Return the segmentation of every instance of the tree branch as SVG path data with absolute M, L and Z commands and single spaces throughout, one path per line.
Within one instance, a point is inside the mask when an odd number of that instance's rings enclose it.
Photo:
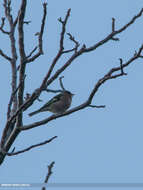
M 9 119 L 10 118 L 11 108 L 13 102 L 13 98 L 14 98 L 17 92 L 20 87 L 20 85 L 21 85 L 23 81 L 21 81 L 21 82 L 15 90 L 11 95 L 8 105 L 8 107 L 7 111 L 8 109 L 7 114 L 7 119 Z M 26 76 L 25 74 L 24 81 Z
M 65 90 L 62 80 L 64 77 L 65 76 L 61 76 L 59 79 L 61 88 L 64 92 Z
M 19 49 L 20 59 L 19 76 L 19 84 L 21 84 L 19 89 L 18 92 L 18 108 L 20 108 L 20 107 L 23 103 L 24 87 L 25 84 L 24 79 L 25 75 L 26 63 L 25 64 L 26 59 L 24 43 L 24 31 L 23 27 L 24 23 L 25 14 L 27 2 L 27 0 L 22 0 L 21 2 L 21 6 L 19 11 L 18 24 L 18 37 Z M 16 125 L 18 126 L 22 124 L 22 111 L 18 116 L 17 120 L 17 124 Z
M 2 22 L 0 28 L 1 31 L 5 34 L 9 35 L 11 33 L 7 31 L 6 31 L 3 29 L 5 24 L 5 18 L 3 17 L 1 18 Z
M 52 162 L 51 163 L 48 167 L 48 172 L 45 179 L 44 183 L 48 183 L 49 179 L 53 172 L 52 171 L 53 165 L 54 167 L 55 162 L 54 161 Z M 44 188 L 43 186 L 42 190 L 46 190 L 45 186 Z
M 8 56 L 0 49 L 0 55 L 6 59 L 7 60 L 11 62 L 12 60 L 13 59 Z
M 66 16 L 64 21 L 63 22 L 60 18 L 60 22 L 62 23 L 62 30 L 60 40 L 60 47 L 58 52 L 51 65 L 48 72 L 44 78 L 40 87 L 41 88 L 36 89 L 31 96 L 30 99 L 25 102 L 21 107 L 18 112 L 19 112 L 24 108 L 25 111 L 29 106 L 31 106 L 35 100 L 39 97 L 40 93 L 46 89 L 47 89 L 48 83 L 47 85 L 47 81 L 51 74 L 54 68 L 54 67 L 61 56 L 62 55 L 63 47 L 62 49 L 63 45 L 63 42 L 65 33 L 65 29 L 68 18 L 70 15 L 70 8 L 67 12 Z
M 85 45 L 82 46 L 82 48 L 73 54 L 65 64 L 58 70 L 57 71 L 48 81 L 45 87 L 45 84 L 51 73 L 51 70 L 53 70 L 53 68 L 57 61 L 61 55 L 57 54 L 57 55 L 53 61 L 52 65 L 51 63 L 51 68 L 48 73 L 45 77 L 40 87 L 40 88 L 37 89 L 32 93 L 31 98 L 22 105 L 21 109 L 24 108 L 25 110 L 32 105 L 34 101 L 38 98 L 42 91 L 43 90 L 55 80 L 70 64 L 78 57 L 82 54 L 85 53 L 92 51 L 93 51 L 100 46 L 112 39 L 116 34 L 120 33 L 126 29 L 132 24 L 136 21 L 136 19 L 142 16 L 143 10 L 142 8 L 141 11 L 136 15 L 138 16 L 133 17 L 130 22 L 126 24 L 118 30 L 115 32 L 110 33 L 108 36 L 96 44 L 88 48 L 87 49 Z
M 19 151 L 15 152 L 12 151 L 12 153 L 8 153 L 3 150 L 3 153 L 9 156 L 14 156 L 28 151 L 32 149 L 46 144 L 51 142 L 52 141 L 56 138 L 58 137 L 56 136 L 55 136 L 51 138 L 50 139 L 37 144 L 30 146 L 29 147 Z
M 60 47 L 58 52 L 51 65 L 47 74 L 42 83 L 41 87 L 45 86 L 47 81 L 51 74 L 57 62 L 63 53 L 64 45 L 63 47 L 65 33 L 66 29 L 66 26 L 68 19 L 69 18 L 71 9 L 68 9 L 67 13 L 64 20 L 63 19 L 63 22 L 61 18 L 57 19 L 60 20 L 58 21 L 62 23 L 62 31 L 60 37 Z
M 80 45 L 78 41 L 76 40 L 75 39 L 70 33 L 67 33 L 67 35 L 68 35 L 70 40 L 74 42 L 75 46 L 74 50 L 75 48 L 75 53 Z
M 29 54 L 26 58 L 27 59 L 31 57 L 33 53 L 37 50 L 38 46 L 36 46 Z
M 142 16 L 143 12 L 143 7 L 138 14 L 132 18 L 129 22 L 119 29 L 111 32 L 108 36 L 94 45 L 88 48 L 86 48 L 85 52 L 89 52 L 94 50 L 98 48 L 100 46 L 104 44 L 108 41 L 113 39 L 114 36 L 124 31 L 131 25 L 139 18 Z M 112 31 L 113 29 L 113 23 L 112 25 Z
M 16 23 L 13 22 L 13 18 L 11 14 L 11 1 L 4 0 L 4 3 L 5 15 L 8 20 L 9 25 L 10 29 L 10 32 L 8 32 L 11 44 L 11 50 L 12 58 L 9 59 L 7 56 L 7 60 L 8 58 L 11 63 L 12 75 L 12 84 L 11 82 L 12 88 L 12 93 L 13 95 L 17 87 L 17 77 L 16 68 L 17 54 L 16 49 L 15 38 L 14 33 L 15 35 L 15 29 Z M 15 112 L 17 108 L 17 95 L 15 94 L 13 98 L 13 112 Z M 3 19 L 3 24 L 2 28 L 4 25 L 4 20 L 6 19 Z
M 49 92 L 56 93 L 62 92 L 62 90 L 57 90 L 49 89 L 45 89 L 45 91 L 49 93 Z
M 45 124 L 48 123 L 48 122 L 56 119 L 70 114 L 85 108 L 88 107 L 94 107 L 91 104 L 92 101 L 94 96 L 98 90 L 100 86 L 104 84 L 107 81 L 111 79 L 115 79 L 121 76 L 124 76 L 125 74 L 123 70 L 123 68 L 127 67 L 129 65 L 134 61 L 139 58 L 140 58 L 140 55 L 143 49 L 143 45 L 142 44 L 137 53 L 137 54 L 130 58 L 127 62 L 123 64 L 121 62 L 119 63 L 123 65 L 118 67 L 115 67 L 111 69 L 100 79 L 98 81 L 95 85 L 86 101 L 84 102 L 80 105 L 65 112 L 61 114 L 54 114 L 47 118 L 43 120 L 35 122 L 31 124 L 23 126 L 20 127 L 20 130 L 26 130 L 34 128 Z M 120 72 L 119 74 L 113 74 L 117 72 L 117 71 L 121 71 Z
M 101 105 L 97 106 L 98 105 L 90 105 L 87 107 L 96 108 L 105 108 L 105 105 Z
M 15 41 L 14 32 L 15 34 L 15 27 L 13 22 L 13 18 L 11 14 L 11 1 L 4 0 L 5 17 L 7 18 L 9 24 L 10 32 L 6 33 L 9 35 L 11 46 L 11 50 L 12 58 L 9 57 L 2 52 L 2 50 L 0 50 L 0 54 L 6 58 L 6 59 L 10 61 L 11 65 L 12 75 L 12 81 L 11 83 L 12 89 L 10 101 L 8 107 L 7 115 L 9 118 L 10 114 L 15 113 L 15 112 L 17 108 L 17 94 L 15 93 L 17 86 L 17 78 L 16 67 L 17 55 Z M 8 127 L 4 128 L 4 131 L 2 137 L 1 143 L 3 146 L 3 144 L 7 139 L 11 133 L 13 129 L 15 124 L 15 120 L 13 120 L 12 123 L 10 123 Z M 5 23 L 5 19 L 3 17 L 1 28 L 3 28 Z M 11 106 L 13 102 L 13 108 L 11 113 Z
M 47 74 L 43 81 L 40 88 L 35 90 L 29 99 L 29 100 L 26 101 L 17 111 L 10 119 L 8 122 L 8 123 L 12 121 L 22 110 L 22 109 L 26 110 L 29 106 L 33 104 L 34 100 L 36 100 L 39 96 L 42 90 L 43 88 L 44 90 L 45 81 L 47 81 Z M 48 85 L 52 83 L 59 75 L 60 74 L 71 64 L 73 60 L 82 54 L 82 53 L 87 52 L 87 49 L 84 45 L 79 51 L 74 53 L 68 61 L 58 70 L 57 71 L 49 80 L 47 84 Z M 138 58 L 137 55 L 133 57 L 132 56 L 131 60 L 129 60 L 126 64 L 126 66 L 124 63 L 123 67 L 127 66 L 131 62 Z M 112 72 L 120 70 L 120 68 L 118 67 L 116 68 L 112 68 L 110 72 Z M 108 35 L 104 40 L 102 40 L 104 43 L 108 41 L 110 39 Z M 140 15 L 141 17 L 142 13 L 143 9 L 142 9 L 136 18 L 137 19 Z M 102 45 L 101 43 L 97 43 L 96 47 L 100 46 L 99 45 L 99 44 Z M 122 28 L 128 28 L 126 27 L 125 27 L 126 25 L 125 26 L 120 29 L 121 32 L 122 30 Z M 129 23 L 133 22 L 131 21 L 133 20 L 135 21 L 133 18 Z M 130 25 L 128 24 L 127 24 L 128 27 Z M 85 106 L 82 106 L 79 108 L 83 107 Z M 140 55 L 139 51 L 138 54 Z M 111 34 L 110 37 L 112 37 Z M 92 96 L 93 95 L 89 96 L 92 97 Z M 113 35 L 115 35 L 114 33 Z M 43 125 L 43 122 L 42 123 Z
M 21 90 L 21 94 L 19 93 L 19 102 L 17 111 L 9 118 L 7 122 L 5 127 L 9 126 L 13 123 L 14 123 L 17 116 L 22 118 L 22 112 L 31 106 L 34 102 L 40 95 L 42 91 L 50 85 L 66 68 L 70 66 L 73 61 L 81 55 L 85 53 L 93 51 L 110 40 L 113 40 L 116 35 L 124 31 L 131 25 L 140 17 L 142 16 L 143 10 L 142 8 L 141 11 L 135 16 L 126 24 L 124 26 L 117 30 L 115 30 L 115 20 L 113 21 L 112 19 L 112 32 L 108 35 L 102 40 L 95 44 L 87 48 L 84 44 L 79 50 L 75 51 L 71 57 L 51 76 L 54 67 L 61 56 L 64 52 L 64 44 L 63 44 L 65 32 L 65 26 L 63 23 L 64 21 L 60 18 L 59 20 L 62 24 L 62 30 L 60 38 L 60 49 L 58 53 L 51 64 L 50 68 L 40 86 L 40 87 L 35 90 L 31 95 L 29 99 L 24 102 L 23 101 L 23 97 L 24 85 L 19 90 L 20 93 Z M 22 122 L 17 123 L 16 127 L 13 129 L 11 133 L 4 146 L 5 150 L 8 151 L 17 136 L 21 130 L 27 130 L 47 123 L 50 121 L 67 115 L 82 109 L 91 105 L 92 100 L 95 94 L 101 85 L 102 85 L 108 80 L 117 78 L 126 74 L 122 70 L 135 60 L 139 58 L 143 58 L 141 54 L 143 47 L 141 47 L 138 52 L 125 63 L 123 65 L 120 61 L 120 65 L 121 66 L 112 68 L 107 74 L 100 79 L 99 80 L 95 85 L 86 101 L 82 104 L 74 108 L 69 110 L 62 114 L 57 115 L 53 115 L 46 119 L 27 125 L 23 126 Z M 26 59 L 25 55 L 23 54 L 21 61 L 20 68 L 20 76 L 24 76 L 25 72 L 25 67 L 26 61 L 30 60 L 32 57 L 27 60 Z M 25 11 L 23 11 L 22 6 L 19 13 L 19 26 L 20 28 L 20 23 L 21 17 L 24 22 L 23 18 Z M 5 3 L 5 8 L 6 18 L 10 12 L 10 5 Z M 4 158 L 0 151 L 0 164 L 1 164 Z M 67 11 L 66 19 L 67 18 L 68 19 L 70 11 L 70 8 L 68 13 Z M 23 23 L 22 21 L 21 25 L 22 33 L 23 31 Z M 23 4 L 27 1 L 26 0 L 22 0 L 22 4 Z M 18 38 L 20 43 L 20 40 L 24 40 L 22 35 L 22 39 Z M 116 74 L 115 71 L 120 71 L 120 73 Z M 21 77 L 19 81 L 19 85 L 22 78 L 22 77 Z M 39 43 L 39 50 L 41 46 Z M 34 56 L 33 55 L 33 60 L 35 60 Z M 7 0 L 4 0 L 4 2 L 7 2 Z M 20 51 L 20 54 L 22 54 L 22 51 Z M 13 21 L 12 18 L 11 21 Z M 25 53 L 24 50 L 23 53 Z M 19 32 L 20 34 L 20 29 Z
M 36 59 L 41 55 L 43 54 L 43 41 L 42 37 L 43 39 L 43 34 L 45 26 L 46 17 L 47 13 L 47 3 L 43 3 L 43 13 L 44 11 L 43 15 L 41 27 L 40 33 L 38 33 L 38 43 L 39 41 L 38 45 L 39 51 L 34 55 L 32 56 L 34 57 L 31 57 L 34 52 L 37 48 L 31 53 L 30 52 L 30 56 L 27 56 L 26 63 L 28 63 L 32 62 Z

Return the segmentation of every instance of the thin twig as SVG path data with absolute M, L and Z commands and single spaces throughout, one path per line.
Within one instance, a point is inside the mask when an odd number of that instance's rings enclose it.
M 46 144 L 51 142 L 52 141 L 56 138 L 58 137 L 56 136 L 55 136 L 51 138 L 50 139 L 37 144 L 30 146 L 29 147 L 19 151 L 15 152 L 7 153 L 3 150 L 3 153 L 9 156 L 14 156 L 28 151 L 32 149 Z
M 125 30 L 132 24 L 140 17 L 142 16 L 143 10 L 142 8 L 141 11 L 135 16 L 126 24 L 125 25 L 115 32 L 110 33 L 109 35 L 102 40 L 97 43 L 94 45 L 88 48 L 87 49 L 85 45 L 82 46 L 82 48 L 72 55 L 66 63 L 51 77 L 47 83 L 47 86 L 51 84 L 66 68 L 78 57 L 82 54 L 88 52 L 93 51 L 97 48 L 104 44 L 110 40 L 117 34 L 120 33 Z M 53 61 L 53 63 L 51 65 L 51 69 L 45 77 L 39 89 L 36 89 L 31 96 L 31 98 L 22 106 L 21 106 L 20 110 L 24 108 L 23 107 L 26 109 L 34 103 L 34 102 L 38 97 L 42 91 L 43 90 L 45 89 L 45 84 L 50 75 L 52 71 L 54 66 L 61 55 L 57 54 L 57 55 Z
M 18 13 L 17 17 L 16 17 L 14 22 L 13 25 L 15 28 L 18 22 L 19 12 Z
M 57 90 L 49 89 L 45 89 L 45 91 L 49 93 L 49 92 L 54 93 L 58 93 L 63 91 L 61 90 Z
M 60 85 L 63 91 L 65 91 L 65 90 L 62 80 L 64 77 L 65 76 L 61 76 L 59 79 Z
M 3 29 L 5 24 L 5 18 L 3 17 L 1 18 L 2 22 L 0 28 L 1 31 L 5 34 L 9 35 L 11 33 L 7 31 L 6 31 Z
M 88 52 L 92 51 L 96 49 L 100 46 L 104 44 L 108 41 L 113 39 L 113 37 L 120 33 L 124 31 L 131 25 L 139 18 L 142 16 L 143 12 L 143 7 L 138 14 L 133 17 L 130 21 L 119 29 L 114 31 L 115 32 L 112 32 L 106 37 L 102 40 L 92 46 L 91 46 L 88 48 L 86 48 L 86 52 Z
M 112 31 L 114 34 L 115 30 L 115 18 L 112 18 Z M 119 41 L 119 38 L 112 37 L 112 40 L 117 41 Z
M 60 17 L 59 21 L 62 23 L 62 29 L 60 37 L 60 45 L 59 50 L 57 54 L 53 60 L 47 74 L 46 75 L 42 83 L 40 88 L 41 90 L 46 88 L 44 87 L 47 87 L 47 83 L 46 85 L 48 79 L 50 76 L 57 62 L 60 58 L 62 56 L 64 47 L 63 48 L 64 39 L 66 28 L 66 26 L 68 19 L 69 18 L 71 9 L 68 9 L 67 13 L 64 20 L 62 22 Z
M 27 58 L 27 59 L 31 57 L 33 53 L 37 50 L 38 46 L 36 46 L 29 54 L 26 58 Z
M 68 53 L 75 51 L 76 51 L 76 48 L 71 48 L 73 49 L 65 50 L 62 52 L 63 54 Z
M 64 18 L 63 22 L 61 18 L 57 19 L 60 20 L 58 21 L 62 23 L 62 29 L 60 41 L 60 50 L 62 51 L 64 48 L 64 44 L 63 46 L 65 34 L 66 29 L 66 25 L 69 17 L 70 15 L 71 9 L 68 9 L 65 19 Z
M 0 55 L 6 59 L 6 60 L 11 61 L 13 59 L 8 56 L 0 49 Z
M 112 32 L 116 31 L 115 30 L 115 18 L 112 18 Z
M 98 105 L 100 106 L 94 105 L 90 105 L 87 107 L 98 108 L 105 108 L 107 106 L 103 105 Z
M 48 172 L 44 181 L 44 183 L 48 183 L 49 181 L 49 179 L 53 172 L 52 171 L 53 165 L 54 167 L 55 162 L 53 160 L 53 163 L 52 161 L 50 165 L 48 165 Z M 42 190 L 46 190 L 45 186 L 44 188 L 43 186 Z
M 43 16 L 42 20 L 41 27 L 40 31 L 38 35 L 38 47 L 39 49 L 37 53 L 31 57 L 27 56 L 26 63 L 28 63 L 32 62 L 36 59 L 41 55 L 43 54 L 43 36 L 45 25 L 46 18 L 47 12 L 47 3 L 43 3 Z M 30 54 L 32 55 L 31 52 Z
M 11 86 L 12 88 L 12 92 L 11 92 L 13 95 L 17 87 L 17 74 L 16 69 L 17 53 L 16 48 L 15 31 L 15 27 L 17 22 L 13 22 L 13 17 L 11 13 L 12 8 L 11 7 L 11 2 L 10 0 L 8 1 L 9 0 L 4 0 L 5 17 L 7 18 L 9 25 L 10 30 L 9 35 L 11 46 L 11 52 L 12 56 L 10 62 L 11 62 L 12 78 Z M 13 111 L 15 112 L 17 109 L 17 97 L 16 93 L 13 97 Z
M 7 119 L 11 118 L 10 117 L 11 110 L 11 106 L 13 102 L 13 99 L 15 95 L 20 87 L 23 81 L 21 81 L 17 88 L 15 90 L 11 95 L 8 105 L 8 107 L 7 111 L 8 109 L 7 114 Z M 25 80 L 26 74 L 24 78 L 23 80 Z
M 74 47 L 75 51 L 75 53 L 80 45 L 78 41 L 76 40 L 75 39 L 70 33 L 68 33 L 66 34 L 70 37 L 68 38 L 75 43 L 75 49 Z

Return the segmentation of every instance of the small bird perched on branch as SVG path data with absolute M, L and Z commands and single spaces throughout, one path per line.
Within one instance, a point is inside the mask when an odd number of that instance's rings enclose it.
M 63 91 L 63 92 L 55 96 L 49 101 L 45 104 L 39 109 L 35 111 L 30 113 L 29 116 L 32 116 L 38 113 L 42 112 L 49 111 L 53 113 L 59 114 L 64 112 L 70 107 L 72 100 L 72 98 L 74 94 L 70 93 L 72 92 L 67 91 Z

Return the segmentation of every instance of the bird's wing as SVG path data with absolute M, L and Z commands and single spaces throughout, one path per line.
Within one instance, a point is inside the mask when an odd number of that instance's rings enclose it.
M 52 104 L 60 100 L 62 95 L 63 94 L 57 94 L 59 95 L 55 96 L 45 104 L 39 109 L 42 110 L 44 109 L 42 108 L 46 108 Z

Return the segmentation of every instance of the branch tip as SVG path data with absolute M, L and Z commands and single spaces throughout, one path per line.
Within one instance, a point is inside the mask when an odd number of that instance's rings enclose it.
M 95 108 L 105 108 L 106 106 L 105 105 L 101 105 L 97 106 L 98 105 L 90 105 L 92 104 L 88 105 L 88 107 Z
M 122 75 L 126 75 L 128 74 L 124 72 L 123 67 L 123 62 L 122 58 L 119 58 L 120 62 L 121 73 Z
M 55 136 L 51 138 L 50 139 L 37 144 L 30 146 L 29 147 L 19 151 L 15 152 L 14 153 L 15 148 L 13 149 L 11 153 L 6 152 L 3 150 L 2 150 L 4 154 L 5 154 L 9 156 L 14 156 L 28 151 L 32 149 L 46 144 L 49 143 L 56 138 L 58 137 L 56 136 Z
M 60 85 L 63 91 L 65 91 L 65 90 L 62 80 L 64 77 L 65 76 L 63 76 L 59 77 L 59 79 Z
M 52 171 L 53 165 L 54 167 L 55 162 L 53 160 L 53 163 L 52 161 L 50 165 L 48 165 L 48 172 L 44 181 L 44 183 L 48 183 L 50 177 L 53 172 Z M 42 190 L 46 190 L 45 186 L 44 188 L 43 186 Z
M 116 31 L 115 30 L 115 18 L 112 18 L 112 32 Z
M 116 41 L 120 41 L 120 39 L 118 38 L 112 37 L 111 40 Z

